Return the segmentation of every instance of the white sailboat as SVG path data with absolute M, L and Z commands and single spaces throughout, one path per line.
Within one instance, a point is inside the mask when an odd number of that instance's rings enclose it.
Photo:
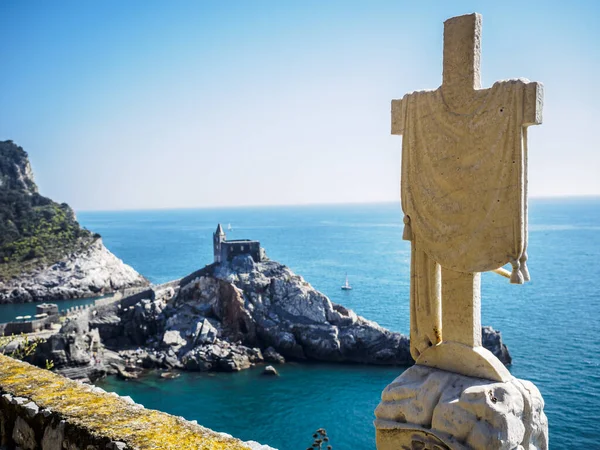
M 345 284 L 342 286 L 341 287 L 342 290 L 352 290 L 352 288 L 349 283 L 348 279 L 348 275 L 346 274 Z
M 229 231 L 233 231 L 233 228 L 232 228 L 230 223 L 229 222 L 227 229 Z

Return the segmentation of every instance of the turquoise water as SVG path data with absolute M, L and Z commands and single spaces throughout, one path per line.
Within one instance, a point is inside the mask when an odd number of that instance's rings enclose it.
M 14 320 L 18 316 L 32 315 L 36 314 L 36 303 L 27 303 L 23 304 L 18 304 L 0 305 L 0 323 L 9 322 Z M 60 312 L 72 307 L 85 305 L 94 303 L 96 298 L 89 298 L 85 299 L 69 299 L 63 300 L 58 303 Z
M 232 225 L 231 238 L 258 238 L 270 257 L 289 266 L 331 299 L 386 327 L 407 334 L 409 326 L 408 303 L 409 245 L 401 239 L 401 211 L 397 204 L 370 205 L 78 213 L 81 224 L 103 235 L 106 246 L 156 284 L 182 276 L 212 261 L 212 234 L 218 222 Z M 495 274 L 484 273 L 482 283 L 482 322 L 501 330 L 513 357 L 512 374 L 535 382 L 545 397 L 552 448 L 600 448 L 600 428 L 597 424 L 600 401 L 600 350 L 596 342 L 600 329 L 600 199 L 533 200 L 530 205 L 529 266 L 533 282 L 517 287 Z M 284 450 L 308 448 L 315 428 L 326 427 L 334 449 L 374 448 L 373 412 L 383 388 L 402 372 L 402 368 L 290 363 L 280 367 L 281 378 L 261 378 L 259 369 L 233 374 L 184 374 L 176 380 L 160 380 L 153 374 L 137 382 L 124 382 L 109 378 L 100 385 L 131 397 L 150 408 L 161 409 L 244 439 L 253 439 Z M 340 291 L 347 271 L 353 291 Z

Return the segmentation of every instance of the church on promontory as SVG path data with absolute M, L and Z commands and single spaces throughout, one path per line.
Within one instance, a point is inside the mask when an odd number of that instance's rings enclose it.
M 213 235 L 214 262 L 218 263 L 230 261 L 236 256 L 241 255 L 250 255 L 255 262 L 259 262 L 263 259 L 259 241 L 246 239 L 234 240 L 227 240 L 221 224 L 218 224 L 217 228 Z

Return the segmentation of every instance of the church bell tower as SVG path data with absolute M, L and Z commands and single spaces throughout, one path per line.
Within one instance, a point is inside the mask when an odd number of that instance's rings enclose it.
M 221 262 L 221 243 L 226 240 L 226 236 L 220 223 L 219 223 L 217 228 L 213 235 L 213 244 L 214 258 L 214 262 L 219 263 Z

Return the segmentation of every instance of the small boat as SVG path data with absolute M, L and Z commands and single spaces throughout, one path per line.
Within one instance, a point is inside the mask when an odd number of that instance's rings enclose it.
M 230 223 L 229 222 L 227 229 L 229 231 L 233 231 L 233 228 L 232 228 Z
M 345 284 L 342 286 L 341 287 L 342 290 L 352 290 L 352 288 L 349 283 L 348 279 L 348 275 L 346 274 Z

